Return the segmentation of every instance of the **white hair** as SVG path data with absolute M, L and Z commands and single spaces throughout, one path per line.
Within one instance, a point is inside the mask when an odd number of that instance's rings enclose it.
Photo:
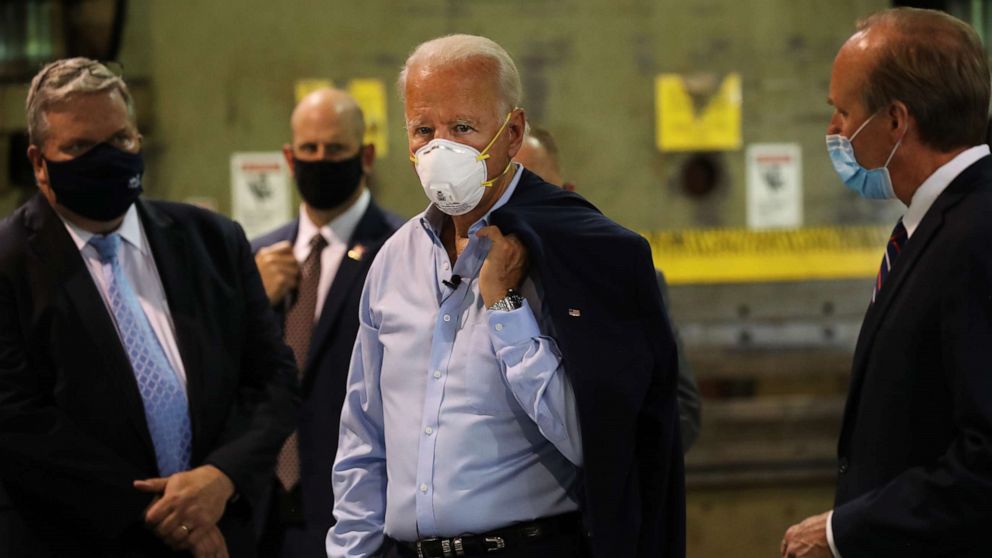
M 40 147 L 44 142 L 47 125 L 45 113 L 50 107 L 64 102 L 74 95 L 94 93 L 115 90 L 120 94 L 127 107 L 128 114 L 133 122 L 134 114 L 133 102 L 129 91 L 123 80 L 100 62 L 81 57 L 58 60 L 47 65 L 33 78 L 26 100 L 26 116 L 30 143 Z
M 424 65 L 441 67 L 475 58 L 485 58 L 494 61 L 497 67 L 495 78 L 498 88 L 499 97 L 504 104 L 502 114 L 506 113 L 520 105 L 523 96 L 520 75 L 512 59 L 505 49 L 495 42 L 485 37 L 465 34 L 455 34 L 437 38 L 420 44 L 409 56 L 399 76 L 397 84 L 401 100 L 404 101 L 405 89 L 408 73 L 413 66 Z

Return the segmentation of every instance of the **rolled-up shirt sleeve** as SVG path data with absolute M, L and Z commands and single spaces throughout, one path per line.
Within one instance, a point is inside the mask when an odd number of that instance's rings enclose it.
M 511 311 L 488 311 L 490 337 L 504 376 L 515 398 L 528 415 L 536 424 L 543 436 L 555 446 L 564 457 L 577 466 L 582 466 L 582 449 L 577 410 L 573 390 L 563 368 L 561 354 L 556 342 L 552 337 L 543 334 L 529 303 L 525 300 L 522 307 Z

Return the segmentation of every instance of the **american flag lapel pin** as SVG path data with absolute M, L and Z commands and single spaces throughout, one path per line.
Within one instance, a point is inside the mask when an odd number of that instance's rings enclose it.
M 347 256 L 351 259 L 356 261 L 360 261 L 363 259 L 365 252 L 365 247 L 361 244 L 357 244 L 347 252 Z
M 581 310 L 576 308 L 569 308 L 568 313 L 569 317 L 580 317 L 581 315 Z

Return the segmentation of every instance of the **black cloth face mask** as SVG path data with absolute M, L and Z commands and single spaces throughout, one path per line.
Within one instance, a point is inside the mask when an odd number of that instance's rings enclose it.
M 80 216 L 97 221 L 110 221 L 123 215 L 138 198 L 142 192 L 143 158 L 141 153 L 133 153 L 122 150 L 102 142 L 77 158 L 65 161 L 53 161 L 45 159 L 49 184 L 55 194 L 58 203 Z
M 324 160 L 316 161 L 303 161 L 294 157 L 294 173 L 299 193 L 306 203 L 317 209 L 326 210 L 335 208 L 351 197 L 359 185 L 363 175 L 362 158 L 363 150 L 359 149 L 358 155 L 346 160 L 333 162 Z

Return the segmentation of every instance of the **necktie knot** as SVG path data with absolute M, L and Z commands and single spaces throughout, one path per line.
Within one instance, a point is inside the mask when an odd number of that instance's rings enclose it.
M 99 258 L 102 263 L 112 263 L 117 260 L 119 250 L 121 243 L 121 238 L 119 234 L 115 233 L 114 234 L 93 236 L 88 243 L 96 249 Z
M 871 301 L 874 303 L 885 281 L 890 273 L 908 238 L 908 232 L 900 218 L 893 230 L 887 243 L 885 252 L 875 282 Z
M 323 235 L 317 232 L 311 239 L 309 243 L 310 249 L 310 253 L 311 257 L 315 254 L 319 254 L 324 248 L 328 246 L 328 243 Z

